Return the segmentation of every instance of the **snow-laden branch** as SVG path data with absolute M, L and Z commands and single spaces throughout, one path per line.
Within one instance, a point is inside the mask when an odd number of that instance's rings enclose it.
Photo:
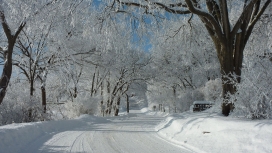
M 201 9 L 195 7 L 191 0 L 185 0 L 187 4 L 189 10 L 193 13 L 201 17 L 202 18 L 203 18 L 207 19 L 202 21 L 205 22 L 206 25 L 210 25 L 211 23 L 212 27 L 210 27 L 217 35 L 220 40 L 223 41 L 223 38 L 221 28 L 220 26 L 213 16 L 209 13 Z

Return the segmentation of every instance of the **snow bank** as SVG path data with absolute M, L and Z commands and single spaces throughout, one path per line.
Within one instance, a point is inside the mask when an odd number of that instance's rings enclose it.
M 222 116 L 215 113 L 211 114 L 207 112 L 195 113 L 188 112 L 178 115 L 170 115 L 155 128 L 160 136 L 174 143 L 181 145 L 190 149 L 196 152 L 223 153 L 235 152 L 243 153 L 252 152 L 250 153 L 268 152 L 272 152 L 272 148 L 271 144 L 272 140 L 272 120 L 256 120 L 254 121 L 250 120 L 227 117 Z

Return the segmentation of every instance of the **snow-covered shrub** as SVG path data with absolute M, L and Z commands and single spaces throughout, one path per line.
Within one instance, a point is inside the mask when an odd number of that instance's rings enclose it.
M 68 101 L 70 102 L 65 103 L 63 108 L 62 111 L 63 113 L 61 114 L 65 115 L 63 117 L 67 119 L 70 119 L 80 116 L 80 111 L 82 107 L 82 105 L 78 104 L 80 103 L 74 102 Z
M 25 84 L 21 83 L 17 83 L 15 84 L 11 83 L 2 104 L 0 106 L 0 124 L 2 125 L 9 124 L 15 122 L 15 123 L 30 122 L 35 121 L 44 120 L 45 115 L 44 117 L 43 111 L 40 100 L 40 97 L 36 96 L 30 96 L 29 94 L 29 90 L 28 90 L 24 88 Z
M 182 92 L 182 93 L 178 98 L 178 106 L 177 106 L 181 113 L 182 112 L 190 110 L 190 106 L 193 105 L 193 102 L 199 100 L 204 100 L 204 96 L 202 92 L 200 90 L 196 89 L 197 90 L 186 90 Z
M 80 106 L 81 104 L 81 107 L 79 111 L 80 111 L 80 114 L 96 114 L 100 113 L 101 108 L 100 106 L 101 100 L 102 100 L 100 96 L 97 96 L 91 97 L 89 93 L 87 92 L 85 96 L 81 95 L 76 99 L 79 104 Z
M 272 73 L 272 63 L 270 59 L 272 57 L 261 57 L 261 58 L 249 60 L 246 61 L 243 69 L 242 80 L 240 84 L 237 84 L 237 93 L 231 97 L 231 101 L 235 101 L 235 107 L 234 111 L 231 115 L 238 116 L 245 116 L 252 119 L 263 118 L 272 118 L 272 79 L 271 80 Z
M 220 98 L 220 96 L 222 92 L 222 82 L 220 78 L 218 78 L 214 80 L 209 80 L 202 89 L 203 95 L 204 93 L 205 100 L 210 101 L 215 101 L 219 96 Z
M 80 95 L 76 98 L 75 98 L 73 102 L 71 101 L 64 102 L 64 104 L 58 105 L 49 106 L 50 108 L 50 112 L 48 112 L 52 119 L 57 119 L 55 120 L 62 119 L 72 119 L 78 117 L 83 114 L 99 114 L 99 109 L 100 111 L 99 104 L 101 100 L 99 97 L 91 97 L 91 96 L 86 94 L 86 96 L 82 95 Z

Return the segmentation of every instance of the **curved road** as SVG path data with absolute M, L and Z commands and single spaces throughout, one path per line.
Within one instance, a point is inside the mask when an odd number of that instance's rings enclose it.
M 45 153 L 50 152 L 58 152 L 87 153 L 182 153 L 193 152 L 183 147 L 173 144 L 159 137 L 154 129 L 154 128 L 164 117 L 149 115 L 144 114 L 139 111 L 135 111 L 129 114 L 130 117 L 125 116 L 121 117 L 107 118 L 102 121 L 91 123 L 87 122 L 86 126 L 81 127 L 65 131 L 57 132 L 53 134 L 49 134 L 42 137 L 28 145 L 29 146 L 22 151 L 24 152 L 41 152 Z

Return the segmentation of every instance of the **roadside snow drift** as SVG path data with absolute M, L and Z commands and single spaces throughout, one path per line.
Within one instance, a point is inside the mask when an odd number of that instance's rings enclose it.
M 272 138 L 272 120 L 250 120 L 227 117 L 222 116 L 217 114 L 212 114 L 204 112 L 198 113 L 186 112 L 186 113 L 170 115 L 156 127 L 159 135 L 164 138 L 174 143 L 179 144 L 196 152 L 223 153 L 262 153 L 267 153 L 272 152 L 272 144 L 271 146 Z

